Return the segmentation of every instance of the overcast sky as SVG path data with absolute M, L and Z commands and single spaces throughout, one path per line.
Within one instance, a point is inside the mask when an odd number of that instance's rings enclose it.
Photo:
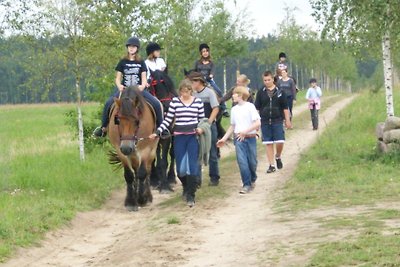
M 315 22 L 313 17 L 311 16 L 312 10 L 311 6 L 308 0 L 236 0 L 237 8 L 240 10 L 246 9 L 250 17 L 253 21 L 254 28 L 256 32 L 256 36 L 265 36 L 269 33 L 273 33 L 276 29 L 278 24 L 282 22 L 286 15 L 285 7 L 296 8 L 294 12 L 296 20 L 299 25 L 307 25 L 317 32 L 318 26 Z M 234 6 L 233 1 L 228 1 L 227 7 L 234 13 L 236 12 Z

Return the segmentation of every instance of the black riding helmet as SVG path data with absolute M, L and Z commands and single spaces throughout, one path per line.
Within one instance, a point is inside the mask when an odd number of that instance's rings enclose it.
M 136 37 L 130 37 L 127 41 L 126 43 L 126 47 L 130 45 L 133 45 L 136 46 L 139 50 L 140 46 L 140 40 Z
M 149 55 L 153 52 L 156 51 L 161 50 L 161 48 L 159 44 L 154 42 L 151 42 L 147 45 L 146 50 L 147 55 Z
M 205 47 L 207 50 L 210 50 L 209 46 L 205 43 L 203 43 L 199 45 L 199 50 L 200 54 L 201 52 Z

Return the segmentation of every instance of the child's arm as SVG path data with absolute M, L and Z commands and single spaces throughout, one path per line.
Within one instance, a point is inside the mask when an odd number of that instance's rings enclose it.
M 216 145 L 218 146 L 216 147 L 222 147 L 225 143 L 227 139 L 231 136 L 234 131 L 235 125 L 233 125 L 231 124 L 228 129 L 227 129 L 225 134 L 221 139 L 217 141 Z
M 243 141 L 246 137 L 247 134 L 252 131 L 257 130 L 258 130 L 261 125 L 261 123 L 260 119 L 256 119 L 258 120 L 253 121 L 252 125 L 247 129 L 237 134 L 236 137 L 238 141 Z
M 306 97 L 307 101 L 310 97 L 310 92 L 311 88 L 309 88 L 306 93 L 305 99 Z

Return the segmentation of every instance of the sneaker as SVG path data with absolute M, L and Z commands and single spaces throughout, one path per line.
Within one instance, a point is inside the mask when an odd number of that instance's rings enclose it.
M 251 190 L 251 186 L 243 186 L 243 188 L 238 192 L 241 194 L 246 194 L 250 192 Z
M 93 132 L 93 136 L 98 137 L 104 137 L 106 136 L 106 132 L 104 131 L 102 127 L 97 127 Z
M 277 166 L 278 169 L 282 169 L 283 168 L 283 164 L 281 158 L 276 158 L 276 162 Z
M 219 181 L 217 180 L 210 180 L 209 184 L 207 185 L 212 186 L 218 186 L 219 185 Z
M 228 117 L 226 118 L 230 117 L 230 115 L 228 111 L 224 111 L 222 115 L 225 117 Z
M 267 173 L 271 173 L 276 171 L 276 168 L 272 165 L 270 165 L 266 172 Z
M 254 190 L 256 186 L 256 182 L 254 181 L 255 182 L 251 182 L 251 190 Z

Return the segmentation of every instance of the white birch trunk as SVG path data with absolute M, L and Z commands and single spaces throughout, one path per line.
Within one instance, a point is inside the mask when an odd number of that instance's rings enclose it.
M 77 106 L 78 112 L 78 124 L 79 136 L 78 138 L 79 142 L 80 160 L 83 161 L 85 160 L 84 143 L 83 126 L 83 121 L 81 109 L 81 106 L 80 101 Z
M 224 60 L 223 69 L 223 94 L 227 93 L 226 92 L 227 82 L 227 77 L 226 64 L 226 60 Z
M 391 45 L 389 32 L 386 32 L 383 38 L 382 46 L 383 58 L 384 83 L 385 89 L 386 99 L 386 103 L 387 117 L 389 117 L 394 116 L 393 99 L 393 72 L 391 56 Z
M 80 156 L 80 160 L 84 162 L 85 157 L 84 146 L 84 142 L 83 125 L 83 121 L 81 107 L 81 97 L 80 82 L 80 78 L 78 74 L 76 77 L 76 85 L 75 83 L 76 88 L 77 102 L 78 122 L 78 137 Z M 79 62 L 80 61 L 76 60 L 76 64 L 78 71 L 79 69 Z

